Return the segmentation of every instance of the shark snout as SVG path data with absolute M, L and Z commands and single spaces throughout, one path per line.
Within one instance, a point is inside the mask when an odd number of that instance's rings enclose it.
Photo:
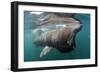
M 78 31 L 82 29 L 84 27 L 82 26 L 84 25 L 80 24 L 80 29 L 79 27 Z
M 83 27 L 82 23 L 81 25 L 80 23 L 78 27 L 75 31 L 76 32 L 80 31 Z

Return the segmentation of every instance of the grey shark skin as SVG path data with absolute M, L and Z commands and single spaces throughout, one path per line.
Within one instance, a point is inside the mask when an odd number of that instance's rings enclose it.
M 76 44 L 75 39 L 77 32 L 79 32 L 82 28 L 82 24 L 81 26 L 80 22 L 70 16 L 73 14 L 69 14 L 71 15 L 69 16 L 68 17 L 66 12 L 66 16 L 64 16 L 60 14 L 60 17 L 58 12 L 58 14 L 55 14 L 51 13 L 50 15 L 48 14 L 47 13 L 48 17 L 42 16 L 43 19 L 40 19 L 39 23 L 40 23 L 38 27 L 37 28 L 33 30 L 33 32 L 36 31 L 40 34 L 34 41 L 34 43 L 35 45 L 44 47 L 43 51 L 40 53 L 40 57 L 42 57 L 48 53 L 49 51 L 50 53 L 50 50 L 54 48 L 61 52 L 62 53 L 70 52 L 71 51 L 75 48 L 76 48 Z

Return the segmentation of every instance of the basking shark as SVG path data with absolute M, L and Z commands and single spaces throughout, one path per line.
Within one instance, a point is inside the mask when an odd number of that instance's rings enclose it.
M 77 33 L 82 29 L 82 25 L 79 20 L 78 20 L 74 18 L 73 19 L 74 14 L 66 13 L 53 13 L 45 12 L 39 15 L 38 23 L 39 22 L 36 29 L 35 29 L 32 31 L 39 34 L 34 41 L 34 43 L 35 45 L 44 47 L 41 53 L 40 52 L 40 57 L 42 57 L 48 53 L 48 51 L 49 53 L 51 49 L 56 49 L 62 53 L 70 52 L 70 51 L 74 50 L 75 47 L 76 49 L 76 45 L 75 38 Z

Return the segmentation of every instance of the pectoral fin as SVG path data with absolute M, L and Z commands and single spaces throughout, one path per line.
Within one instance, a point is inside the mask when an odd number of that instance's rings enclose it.
M 47 46 L 46 45 L 40 54 L 40 58 L 47 54 L 52 48 Z

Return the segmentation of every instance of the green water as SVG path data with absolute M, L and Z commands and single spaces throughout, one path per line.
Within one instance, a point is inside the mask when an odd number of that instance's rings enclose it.
M 37 16 L 36 15 L 32 15 L 28 12 L 30 11 L 25 11 L 24 14 L 24 60 L 25 62 L 36 61 L 40 61 L 55 60 L 64 60 L 79 59 L 89 59 L 90 57 L 90 15 L 88 14 L 76 14 L 74 18 L 76 18 L 81 21 L 81 22 L 83 26 L 82 30 L 79 32 L 78 32 L 75 41 L 76 39 L 76 46 L 75 50 L 74 50 L 70 52 L 64 53 L 60 53 L 58 50 L 54 49 L 53 49 L 47 54 L 41 58 L 39 57 L 41 52 L 43 49 L 43 47 L 39 47 L 35 45 L 34 44 L 33 42 L 34 38 L 38 35 L 34 33 L 32 33 L 32 30 L 36 28 L 37 22 L 36 24 L 37 18 Z

